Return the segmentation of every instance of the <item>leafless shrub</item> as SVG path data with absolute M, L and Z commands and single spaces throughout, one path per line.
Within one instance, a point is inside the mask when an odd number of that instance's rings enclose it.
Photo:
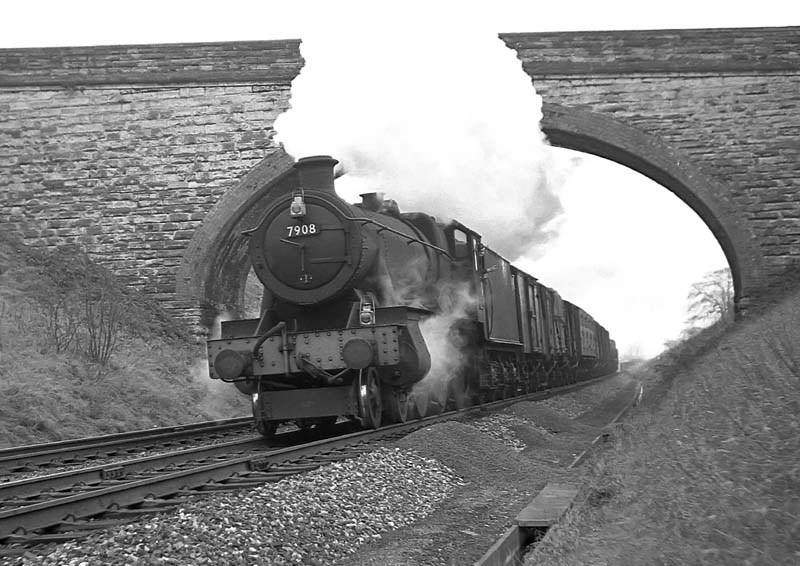
M 5 240 L 0 242 L 16 251 L 12 262 L 6 257 L 6 268 L 0 275 L 0 298 L 3 302 L 3 330 L 0 330 L 0 348 L 4 342 L 5 326 L 16 325 L 26 336 L 39 335 L 37 349 L 40 353 L 69 351 L 81 354 L 91 363 L 105 366 L 118 347 L 121 333 L 144 337 L 185 338 L 185 332 L 175 323 L 150 299 L 126 287 L 108 270 L 94 262 L 82 251 L 74 247 L 66 246 L 50 250 L 41 250 Z
M 57 354 L 69 350 L 75 342 L 78 331 L 80 314 L 76 299 L 79 291 L 80 275 L 86 264 L 73 248 L 48 252 L 28 251 L 26 268 L 17 270 L 17 279 L 25 281 L 26 295 L 37 302 L 44 321 L 44 326 L 49 339 L 48 344 Z M 76 258 L 80 261 L 70 261 Z
M 124 294 L 110 272 L 93 264 L 87 264 L 81 274 L 78 290 L 80 309 L 80 332 L 78 341 L 81 352 L 92 362 L 102 365 L 106 364 L 117 346 L 122 326 L 124 314 L 128 307 L 128 303 Z
M 705 326 L 709 323 L 731 317 L 733 312 L 733 300 L 734 294 L 733 283 L 730 269 L 724 268 L 705 274 L 702 280 L 693 284 L 688 295 L 689 304 L 688 309 L 689 316 L 687 323 L 692 326 L 699 325 Z

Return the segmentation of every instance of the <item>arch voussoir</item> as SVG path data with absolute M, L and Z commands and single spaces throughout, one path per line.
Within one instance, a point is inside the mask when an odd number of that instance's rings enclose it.
M 207 215 L 190 240 L 178 271 L 176 285 L 176 297 L 186 305 L 199 310 L 201 327 L 210 328 L 217 314 L 225 311 L 240 312 L 243 302 L 246 276 L 250 268 L 247 240 L 243 233 L 257 224 L 270 200 L 270 193 L 294 179 L 293 169 L 294 159 L 280 148 L 265 158 L 234 186 L 225 193 Z
M 757 237 L 748 227 L 745 219 L 736 208 L 728 203 L 725 195 L 730 189 L 714 179 L 689 158 L 655 137 L 613 117 L 583 108 L 544 103 L 542 128 L 552 145 L 589 153 L 611 160 L 628 167 L 654 180 L 672 192 L 698 214 L 718 241 L 728 261 L 733 277 L 735 292 L 734 302 L 737 306 L 762 284 L 759 275 L 763 272 L 762 257 L 755 243 Z

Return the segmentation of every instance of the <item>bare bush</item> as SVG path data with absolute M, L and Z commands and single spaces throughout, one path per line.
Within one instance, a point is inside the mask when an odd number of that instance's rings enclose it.
M 0 278 L 0 287 L 6 301 L 12 304 L 7 313 L 9 317 L 8 322 L 15 325 L 20 333 L 39 336 L 38 352 L 45 353 L 52 351 L 59 353 L 67 351 L 74 345 L 79 325 L 79 312 L 76 300 L 79 276 L 83 268 L 83 262 L 71 261 L 77 252 L 73 249 L 55 250 L 51 252 L 44 252 L 24 246 L 18 242 L 4 242 L 8 246 L 17 248 L 13 258 L 5 258 L 4 269 Z
M 52 343 L 57 353 L 65 351 L 73 345 L 78 331 L 80 314 L 76 299 L 79 289 L 80 275 L 85 262 L 65 262 L 58 252 L 41 255 L 41 260 L 38 266 L 37 280 L 32 284 L 33 295 L 42 306 L 48 332 Z
M 120 334 L 125 331 L 138 335 L 147 335 L 168 325 L 166 318 L 152 303 L 127 289 L 111 272 L 95 263 L 81 250 L 67 246 L 44 251 L 13 243 L 18 253 L 13 262 L 9 260 L 0 280 L 0 299 L 4 299 L 4 321 L 26 325 L 38 335 L 40 343 L 37 349 L 40 353 L 72 351 L 81 354 L 91 363 L 106 365 L 118 346 Z
M 87 264 L 80 277 L 80 284 L 78 290 L 80 309 L 80 330 L 78 341 L 81 352 L 92 362 L 105 365 L 113 354 L 118 343 L 125 312 L 129 306 L 123 291 L 110 272 L 93 264 Z

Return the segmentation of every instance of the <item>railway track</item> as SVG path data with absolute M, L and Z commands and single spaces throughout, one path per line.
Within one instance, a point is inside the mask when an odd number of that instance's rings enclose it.
M 11 474 L 70 465 L 81 464 L 106 458 L 124 457 L 150 450 L 172 450 L 199 442 L 219 440 L 234 435 L 238 435 L 253 429 L 251 417 L 238 418 L 108 435 L 8 448 L 0 450 L 0 483 Z
M 463 418 L 524 400 L 539 400 L 569 392 L 597 381 L 593 380 L 545 392 L 535 393 L 373 430 L 348 432 L 348 422 L 337 425 L 338 436 L 307 442 L 307 434 L 300 431 L 289 431 L 276 435 L 276 442 L 282 446 L 269 446 L 258 436 L 127 460 L 123 462 L 83 468 L 7 482 L 0 484 L 0 556 L 21 554 L 27 546 L 69 540 L 89 535 L 92 531 L 136 520 L 140 516 L 169 509 L 189 497 L 212 491 L 249 488 L 316 468 L 326 463 L 353 457 L 426 426 L 449 420 Z

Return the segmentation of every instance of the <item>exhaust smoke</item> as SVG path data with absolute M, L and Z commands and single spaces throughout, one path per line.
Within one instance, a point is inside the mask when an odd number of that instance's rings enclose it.
M 466 285 L 459 285 L 443 290 L 443 295 L 448 295 L 451 300 L 444 304 L 440 313 L 424 320 L 420 324 L 420 329 L 431 356 L 431 367 L 427 375 L 413 388 L 429 395 L 443 405 L 446 401 L 448 384 L 455 376 L 460 375 L 470 361 L 464 352 L 470 338 L 459 331 L 459 322 L 467 317 L 469 312 L 477 306 L 477 300 L 469 291 Z
M 295 158 L 320 154 L 334 155 L 346 173 L 336 181 L 341 196 L 355 203 L 359 194 L 381 190 L 399 202 L 404 211 L 420 210 L 434 215 L 441 221 L 455 218 L 484 235 L 488 244 L 512 261 L 521 256 L 537 257 L 537 248 L 554 236 L 554 223 L 562 209 L 556 191 L 565 178 L 568 163 L 551 152 L 540 129 L 541 100 L 513 51 L 498 38 L 489 7 L 459 4 L 457 19 L 447 6 L 410 1 L 402 4 L 364 3 L 344 14 L 339 6 L 322 8 L 331 26 L 304 37 L 301 49 L 306 65 L 292 84 L 291 108 L 276 120 L 277 139 Z

